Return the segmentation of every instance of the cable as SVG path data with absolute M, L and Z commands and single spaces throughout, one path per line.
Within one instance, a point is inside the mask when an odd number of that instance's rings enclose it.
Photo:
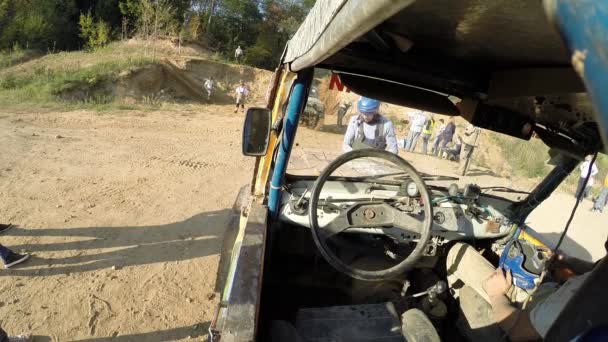
M 564 230 L 554 249 L 552 254 L 553 256 L 550 263 L 555 260 L 555 256 L 565 237 L 569 229 L 571 223 L 573 219 L 578 206 L 581 201 L 586 188 L 592 173 L 593 167 L 597 158 L 597 151 L 593 156 L 593 157 L 589 165 L 587 174 L 582 187 L 578 194 L 577 193 L 576 202 L 573 208 L 570 216 L 567 222 Z

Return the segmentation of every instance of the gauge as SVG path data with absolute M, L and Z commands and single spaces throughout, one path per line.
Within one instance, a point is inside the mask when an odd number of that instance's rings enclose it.
M 412 181 L 407 184 L 406 189 L 407 195 L 411 197 L 414 197 L 419 195 L 419 191 L 417 186 L 415 182 Z

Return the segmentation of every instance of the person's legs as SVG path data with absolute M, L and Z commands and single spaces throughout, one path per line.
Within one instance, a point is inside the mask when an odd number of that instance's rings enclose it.
M 29 258 L 29 254 L 19 254 L 12 251 L 8 248 L 0 244 L 0 259 L 3 261 L 5 268 L 9 268 L 13 266 L 21 263 L 25 261 Z
M 463 144 L 461 153 L 460 158 L 459 174 L 463 175 L 464 176 L 466 172 L 467 167 L 471 157 L 473 149 L 473 146 L 465 144 Z
M 432 144 L 431 154 L 435 155 L 437 151 L 439 143 L 439 137 L 435 137 L 435 138 Z
M 415 150 L 418 138 L 420 137 L 420 132 L 413 132 L 412 139 L 411 143 L 410 141 L 410 146 L 409 151 L 414 152 L 412 151 L 416 151 Z
M 448 142 L 448 140 L 444 139 L 443 138 L 440 142 L 439 146 L 436 152 L 436 155 L 440 157 L 441 157 L 443 150 L 445 150 Z
M 461 312 L 459 323 L 458 325 L 461 331 L 473 341 L 484 341 L 497 340 L 496 337 L 500 338 L 500 330 L 493 320 L 492 316 L 492 312 L 489 299 L 482 287 L 483 282 L 496 270 L 489 261 L 488 261 L 471 246 L 463 243 L 456 243 L 449 251 L 446 261 L 447 277 L 449 288 L 454 291 L 454 297 L 459 299 Z
M 603 187 L 599 195 L 594 204 L 593 209 L 602 212 L 608 196 L 608 187 Z
M 411 131 L 409 131 L 404 144 L 404 149 L 407 151 L 409 151 L 411 145 L 412 139 L 413 141 L 414 132 L 410 130 Z
M 574 196 L 576 197 L 574 198 L 578 198 L 579 194 L 583 191 L 583 187 L 585 179 L 584 177 L 579 177 L 578 186 L 577 184 L 577 189 Z
M 8 248 L 0 244 L 0 258 L 4 261 L 6 261 L 9 257 L 12 251 Z
M 422 153 L 426 155 L 427 154 L 428 144 L 431 136 L 429 135 L 431 134 L 423 134 L 422 137 L 423 144 L 422 149 Z

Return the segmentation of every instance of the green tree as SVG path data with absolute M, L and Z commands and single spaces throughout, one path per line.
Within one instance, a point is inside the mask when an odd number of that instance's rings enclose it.
M 80 36 L 86 43 L 86 47 L 93 49 L 101 47 L 107 44 L 110 40 L 110 27 L 105 21 L 101 20 L 95 21 L 90 11 L 86 15 L 81 13 L 79 21 L 80 31 Z

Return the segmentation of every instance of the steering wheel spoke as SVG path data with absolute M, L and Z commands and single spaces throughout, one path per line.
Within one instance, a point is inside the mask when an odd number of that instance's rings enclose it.
M 344 231 L 352 227 L 351 226 L 347 215 L 347 209 L 346 209 L 342 211 L 341 210 L 340 214 L 327 224 L 325 226 L 321 227 L 321 231 L 324 238 L 327 239 Z
M 422 234 L 424 226 L 424 217 L 420 217 L 419 215 L 412 215 L 394 208 L 392 208 L 396 211 L 394 221 L 394 226 L 409 233 Z

